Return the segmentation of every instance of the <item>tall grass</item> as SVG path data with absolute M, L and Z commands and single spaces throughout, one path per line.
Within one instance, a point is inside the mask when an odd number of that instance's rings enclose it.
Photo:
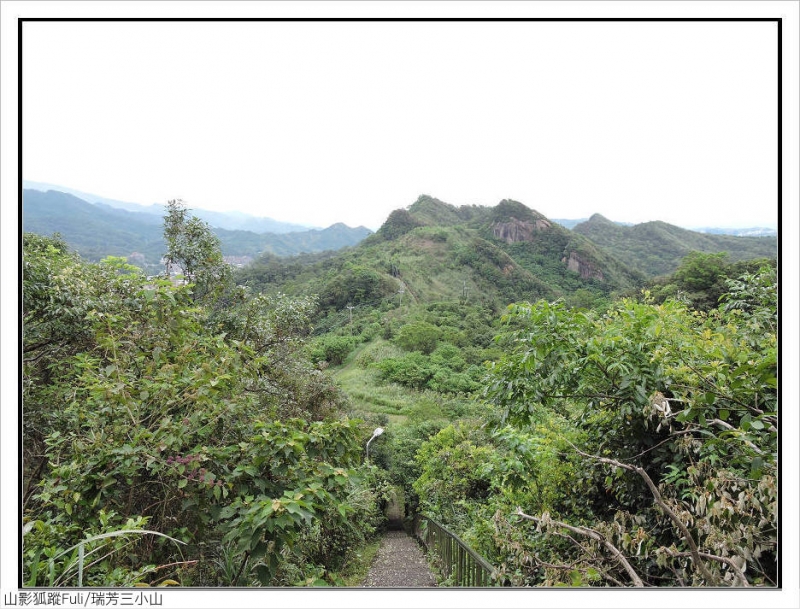
M 82 588 L 84 570 L 108 558 L 121 548 L 116 548 L 96 559 L 87 565 L 85 563 L 89 558 L 105 549 L 112 538 L 133 535 L 153 535 L 163 537 L 179 544 L 186 545 L 185 543 L 170 536 L 156 531 L 135 529 L 127 529 L 108 532 L 88 538 L 54 556 L 51 560 L 53 562 L 57 559 L 72 552 L 74 557 L 67 565 L 59 577 L 52 581 L 53 586 L 61 585 L 74 576 L 73 569 L 77 569 L 77 586 Z M 99 544 L 87 553 L 86 546 L 100 541 L 104 542 Z M 35 583 L 36 574 L 34 571 L 32 578 Z

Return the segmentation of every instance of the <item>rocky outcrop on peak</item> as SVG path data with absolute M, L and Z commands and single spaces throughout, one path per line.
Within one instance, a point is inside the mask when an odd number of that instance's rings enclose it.
M 527 242 L 533 241 L 535 232 L 549 229 L 551 225 L 550 222 L 543 218 L 539 218 L 533 221 L 524 221 L 513 217 L 507 222 L 496 222 L 492 224 L 492 228 L 493 236 L 497 239 L 503 240 L 508 243 Z

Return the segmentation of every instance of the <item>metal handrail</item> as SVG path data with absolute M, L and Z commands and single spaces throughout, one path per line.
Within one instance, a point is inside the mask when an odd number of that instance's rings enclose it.
M 414 518 L 413 528 L 414 534 L 423 544 L 428 552 L 434 551 L 437 556 L 441 573 L 446 580 L 452 578 L 453 586 L 466 587 L 486 587 L 499 585 L 496 569 L 486 560 L 442 524 L 427 516 L 419 514 Z M 420 524 L 424 521 L 426 525 L 423 533 Z

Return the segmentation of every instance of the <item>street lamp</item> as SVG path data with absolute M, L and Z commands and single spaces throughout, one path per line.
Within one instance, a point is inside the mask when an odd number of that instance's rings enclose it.
M 374 431 L 372 436 L 368 441 L 366 445 L 366 459 L 368 462 L 369 458 L 369 445 L 371 442 L 373 440 L 384 432 L 383 428 L 378 427 Z

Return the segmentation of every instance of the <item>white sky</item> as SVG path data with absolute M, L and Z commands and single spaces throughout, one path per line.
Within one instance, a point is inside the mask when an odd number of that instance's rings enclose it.
M 408 206 L 423 192 L 453 204 L 494 205 L 504 198 L 516 199 L 552 218 L 581 218 L 597 212 L 617 221 L 639 222 L 658 219 L 683 226 L 777 226 L 777 28 L 775 23 L 598 22 L 432 23 L 265 23 L 27 22 L 23 29 L 23 174 L 26 179 L 49 182 L 116 199 L 148 204 L 183 197 L 191 207 L 241 211 L 282 220 L 324 226 L 338 221 L 377 229 L 392 209 Z

